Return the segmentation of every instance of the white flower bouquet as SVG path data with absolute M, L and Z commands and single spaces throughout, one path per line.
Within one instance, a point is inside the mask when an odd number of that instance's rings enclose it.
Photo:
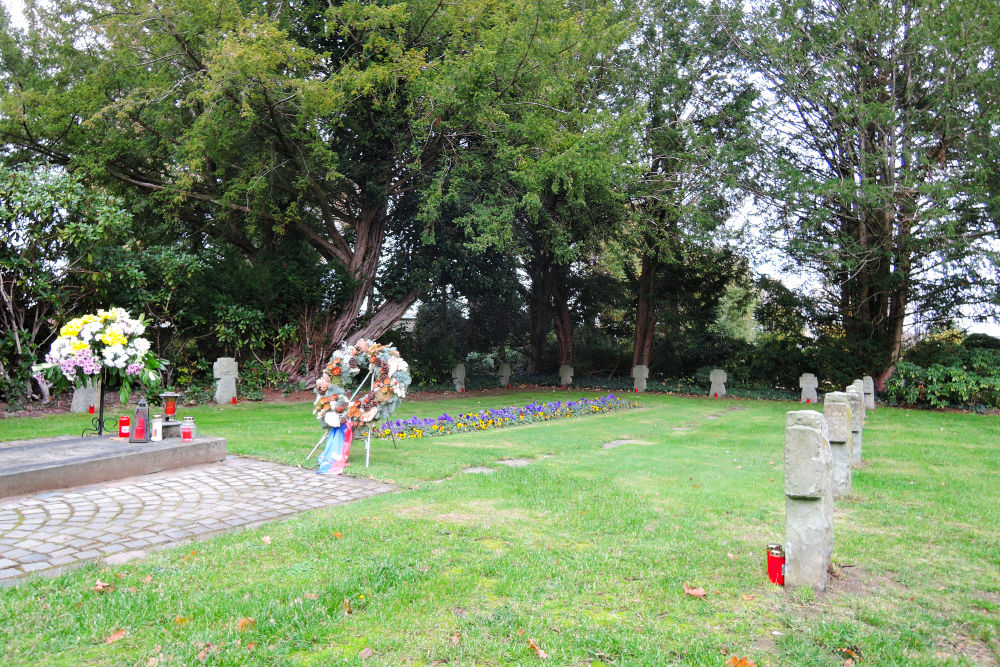
M 146 328 L 144 317 L 134 318 L 123 308 L 112 308 L 72 319 L 60 329 L 58 338 L 53 342 L 43 364 L 36 365 L 33 369 L 44 375 L 55 384 L 68 383 L 72 386 L 80 386 L 104 372 L 105 379 L 116 378 L 121 381 L 121 396 L 123 403 L 128 400 L 133 382 L 139 382 L 152 394 L 160 385 L 160 369 L 166 365 L 166 361 L 157 357 L 151 350 L 150 341 L 142 336 Z

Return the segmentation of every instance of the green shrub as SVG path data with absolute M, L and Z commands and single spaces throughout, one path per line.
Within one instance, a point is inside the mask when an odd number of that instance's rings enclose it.
M 995 370 L 996 366 L 982 366 L 970 368 L 966 366 L 934 364 L 924 368 L 906 360 L 897 364 L 894 374 L 887 383 L 887 398 L 891 404 L 922 405 L 941 408 L 956 407 L 984 410 L 1000 408 L 1000 377 Z

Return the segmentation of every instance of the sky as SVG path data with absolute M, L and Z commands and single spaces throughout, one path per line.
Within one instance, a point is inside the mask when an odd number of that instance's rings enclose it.
M 0 2 L 11 16 L 13 24 L 18 27 L 24 27 L 23 14 L 23 0 L 0 0 Z

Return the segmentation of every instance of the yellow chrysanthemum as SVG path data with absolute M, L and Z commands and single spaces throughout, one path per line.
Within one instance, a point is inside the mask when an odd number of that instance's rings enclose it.
M 80 333 L 83 323 L 80 318 L 75 318 L 69 322 L 60 329 L 60 336 L 67 337 L 75 336 Z
M 123 345 L 127 344 L 127 339 L 120 333 L 116 331 L 108 331 L 100 336 L 100 340 L 107 345 L 113 345 L 118 344 Z
M 74 352 L 77 351 L 89 348 L 89 345 L 81 341 L 73 341 L 71 344 L 71 348 Z

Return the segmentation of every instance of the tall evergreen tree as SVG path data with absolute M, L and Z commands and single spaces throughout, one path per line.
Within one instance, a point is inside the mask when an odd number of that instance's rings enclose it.
M 996 297 L 996 274 L 991 260 L 997 235 L 998 189 L 989 182 L 1000 157 L 998 98 L 1000 91 L 1000 17 L 992 0 L 950 0 L 946 2 L 909 2 L 889 0 L 798 0 L 758 3 L 749 21 L 733 33 L 752 66 L 765 77 L 773 104 L 765 123 L 775 141 L 766 163 L 774 168 L 771 179 L 756 183 L 757 193 L 772 203 L 777 220 L 771 230 L 801 268 L 816 270 L 828 292 L 823 304 L 830 319 L 838 323 L 851 346 L 869 359 L 869 370 L 882 388 L 900 354 L 906 320 L 927 321 L 955 316 L 963 304 L 987 304 Z

